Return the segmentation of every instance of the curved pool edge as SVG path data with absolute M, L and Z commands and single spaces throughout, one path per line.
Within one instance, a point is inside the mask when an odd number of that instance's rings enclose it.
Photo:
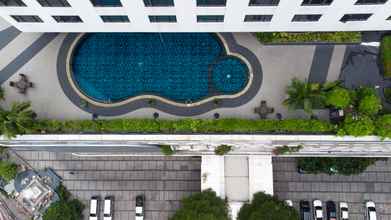
M 262 68 L 256 56 L 249 50 L 236 43 L 235 39 L 231 33 L 216 33 L 228 56 L 234 56 L 244 62 L 248 68 L 249 72 L 249 78 L 246 87 L 236 94 L 228 95 L 222 95 L 209 97 L 200 101 L 189 104 L 175 102 L 160 96 L 150 95 L 143 95 L 130 98 L 120 102 L 107 104 L 95 101 L 84 95 L 74 83 L 70 70 L 70 59 L 72 56 L 73 48 L 77 45 L 78 41 L 83 35 L 82 33 L 72 33 L 67 35 L 62 44 L 57 59 L 57 73 L 60 84 L 66 96 L 77 106 L 81 109 L 88 112 L 104 116 L 115 116 L 131 112 L 141 108 L 154 108 L 167 113 L 180 116 L 192 116 L 202 114 L 215 109 L 219 108 L 236 107 L 244 104 L 251 100 L 258 92 L 262 83 Z M 147 103 L 152 97 L 156 102 L 153 106 Z M 221 100 L 221 104 L 217 105 L 213 101 L 217 99 Z M 84 104 L 87 100 L 88 104 Z

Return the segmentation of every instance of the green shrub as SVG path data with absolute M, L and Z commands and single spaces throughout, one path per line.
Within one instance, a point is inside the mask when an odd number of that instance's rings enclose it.
M 381 100 L 377 95 L 373 94 L 369 95 L 367 95 L 360 99 L 358 108 L 359 112 L 365 114 L 370 115 L 374 115 L 376 114 L 382 109 Z
M 343 157 L 345 158 L 339 157 L 310 157 L 306 158 L 297 158 L 297 164 L 298 168 L 308 173 L 316 174 L 321 173 L 332 174 L 353 175 L 359 174 L 365 171 L 369 165 L 373 165 L 377 161 L 383 159 L 375 158 L 351 158 Z
M 307 42 L 327 42 L 344 43 L 361 42 L 361 32 L 305 32 L 301 33 L 283 32 L 257 32 L 256 35 L 258 40 L 263 43 L 274 43 Z
M 1 162 L 0 160 L 0 175 L 3 179 L 7 181 L 7 182 L 15 178 L 17 174 L 17 165 L 11 162 L 2 160 Z
M 387 102 L 391 103 L 391 88 L 384 88 L 384 95 Z
M 382 60 L 383 64 L 384 72 L 384 76 L 387 77 L 391 77 L 391 35 L 383 37 L 380 50 L 380 56 Z
M 327 92 L 326 97 L 326 104 L 341 109 L 345 108 L 351 104 L 350 92 L 346 89 L 341 87 L 336 87 L 331 90 L 332 91 Z
M 334 131 L 333 125 L 328 122 L 319 120 L 297 119 L 275 120 L 260 120 L 238 119 L 230 118 L 232 119 L 220 119 L 216 120 L 200 119 L 161 120 L 147 119 L 124 119 L 102 120 L 91 121 L 91 120 L 68 121 L 48 120 L 42 120 L 35 122 L 35 131 L 39 133 L 79 133 L 83 132 L 96 133 L 163 133 L 167 134 L 176 133 L 307 133 L 305 134 L 329 133 Z
M 20 103 L 13 103 L 10 110 L 5 110 L 0 108 L 0 130 L 5 137 L 10 138 L 14 137 L 18 134 L 23 134 L 33 132 L 35 120 L 35 114 L 30 108 L 30 102 L 22 102 Z
M 391 138 L 391 114 L 387 114 L 387 115 L 380 116 L 376 121 L 376 134 L 380 136 L 380 137 L 387 138 Z
M 299 220 L 299 215 L 296 209 L 292 207 L 287 206 L 287 204 L 283 201 L 279 200 L 275 197 L 266 194 L 262 192 L 254 193 L 251 203 L 245 203 L 241 208 L 238 214 L 237 220 Z
M 215 154 L 218 155 L 224 155 L 231 151 L 233 147 L 229 145 L 220 145 L 216 147 L 215 150 Z
M 273 151 L 275 155 L 281 155 L 295 153 L 300 151 L 303 147 L 302 145 L 294 146 L 290 147 L 290 146 L 283 145 L 285 146 L 280 146 L 275 148 Z
M 163 154 L 167 156 L 173 155 L 175 152 L 170 145 L 160 145 L 160 149 Z
M 215 192 L 209 189 L 198 193 L 195 193 L 188 197 L 184 198 L 181 202 L 181 207 L 179 208 L 171 219 L 172 220 L 229 220 L 228 209 L 226 201 L 218 197 Z
M 374 124 L 371 118 L 367 116 L 364 115 L 360 116 L 356 119 L 354 119 L 351 115 L 347 115 L 341 127 L 338 131 L 338 135 L 345 135 L 360 136 L 373 135 L 375 128 Z

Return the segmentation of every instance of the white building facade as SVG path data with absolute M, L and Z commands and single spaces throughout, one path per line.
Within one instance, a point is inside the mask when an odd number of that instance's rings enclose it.
M 294 32 L 309 31 L 358 31 L 391 30 L 391 0 L 0 0 L 0 15 L 18 29 L 25 32 L 249 32 L 290 31 Z

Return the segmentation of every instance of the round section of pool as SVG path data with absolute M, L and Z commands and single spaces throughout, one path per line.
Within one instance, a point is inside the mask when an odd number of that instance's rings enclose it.
M 117 103 L 137 96 L 150 95 L 156 96 L 179 103 L 194 103 L 210 97 L 217 96 L 231 95 L 241 92 L 249 82 L 249 69 L 243 60 L 237 57 L 227 55 L 224 47 L 217 35 L 208 33 L 94 33 L 83 35 L 78 41 L 72 52 L 71 65 L 72 72 L 71 77 L 78 90 L 87 97 L 97 102 L 104 103 Z

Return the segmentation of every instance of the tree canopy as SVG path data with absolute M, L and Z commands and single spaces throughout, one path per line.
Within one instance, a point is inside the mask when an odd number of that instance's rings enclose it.
M 243 205 L 240 210 L 238 214 L 238 220 L 298 220 L 299 216 L 297 210 L 292 207 L 290 207 L 283 201 L 277 199 L 277 198 L 259 191 L 258 193 L 254 194 L 253 198 L 251 202 Z
M 172 220 L 229 220 L 228 209 L 226 201 L 218 197 L 215 192 L 209 189 L 192 195 L 183 199 L 181 202 L 181 208 L 177 210 L 177 211 L 171 219 Z

